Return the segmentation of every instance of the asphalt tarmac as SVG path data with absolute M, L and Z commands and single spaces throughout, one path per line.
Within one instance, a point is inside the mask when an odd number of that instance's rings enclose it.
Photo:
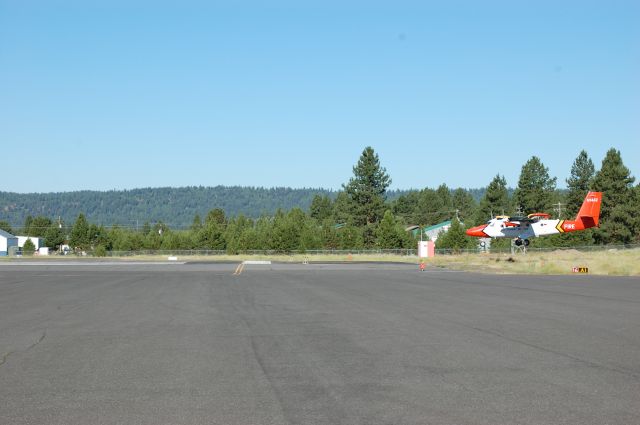
M 331 264 L 327 265 L 139 264 L 10 265 L 0 262 L 0 424 L 492 424 L 640 424 L 640 278 L 581 276 L 501 276 L 429 270 L 421 273 L 415 265 Z

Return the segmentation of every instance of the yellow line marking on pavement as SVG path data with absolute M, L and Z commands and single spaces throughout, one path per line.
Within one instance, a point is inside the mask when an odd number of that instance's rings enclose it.
M 233 274 L 234 275 L 240 275 L 242 272 L 244 268 L 244 263 L 240 263 L 236 268 Z

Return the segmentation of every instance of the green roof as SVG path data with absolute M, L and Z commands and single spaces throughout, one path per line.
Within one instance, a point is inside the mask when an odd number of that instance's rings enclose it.
M 438 229 L 451 224 L 451 220 L 448 220 L 443 222 L 427 227 L 426 227 L 422 230 L 425 232 Z

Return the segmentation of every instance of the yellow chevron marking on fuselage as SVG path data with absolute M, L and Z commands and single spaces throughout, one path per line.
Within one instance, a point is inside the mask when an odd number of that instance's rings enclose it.
M 560 233 L 564 233 L 565 231 L 562 226 L 565 220 L 560 220 L 556 226 L 556 228 Z

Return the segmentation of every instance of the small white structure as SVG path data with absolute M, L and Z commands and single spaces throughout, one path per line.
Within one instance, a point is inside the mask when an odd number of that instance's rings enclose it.
M 17 236 L 18 240 L 18 246 L 23 249 L 25 242 L 30 238 L 35 247 L 36 252 L 37 251 L 42 247 L 44 246 L 44 240 L 43 238 L 27 236 Z
M 18 238 L 5 231 L 0 229 L 0 256 L 7 256 L 9 251 L 9 247 L 18 247 Z
M 49 248 L 47 247 L 40 247 L 37 252 L 38 254 L 39 255 L 44 256 L 48 256 L 49 254 Z
M 419 241 L 418 244 L 418 256 L 419 258 L 423 258 L 434 257 L 435 253 L 435 245 L 434 241 L 429 240 L 427 241 Z

